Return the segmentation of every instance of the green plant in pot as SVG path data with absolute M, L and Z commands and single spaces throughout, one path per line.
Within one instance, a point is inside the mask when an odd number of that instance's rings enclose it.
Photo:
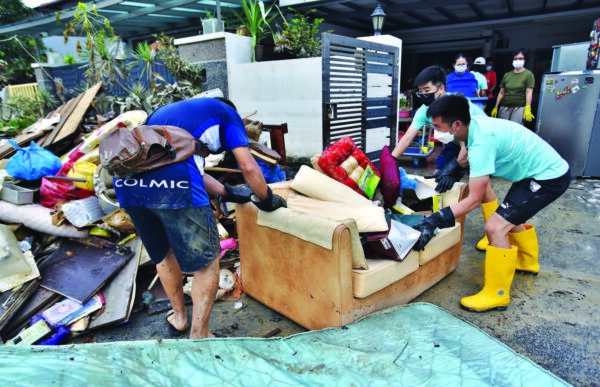
M 224 31 L 224 20 L 218 20 L 215 15 L 211 12 L 207 11 L 202 19 L 203 34 L 207 34 Z
M 321 51 L 322 43 L 320 37 L 319 28 L 325 19 L 319 18 L 311 18 L 311 14 L 317 11 L 313 9 L 305 14 L 301 13 L 289 8 L 289 11 L 293 12 L 295 17 L 290 21 L 284 20 L 282 30 L 273 35 L 276 53 L 286 53 L 295 58 L 303 58 L 316 57 L 321 55 Z M 332 32 L 331 29 L 325 32 Z
M 398 113 L 399 118 L 405 118 L 410 117 L 410 114 L 411 110 L 409 101 L 407 97 L 402 95 L 399 99 L 399 115 Z
M 265 34 L 270 28 L 270 23 L 276 18 L 276 14 L 269 16 L 270 13 L 274 6 L 272 5 L 265 9 L 264 2 L 257 0 L 241 0 L 242 11 L 235 14 L 238 19 L 246 28 L 252 40 L 251 45 L 251 49 L 253 56 L 253 60 L 261 60 L 257 58 L 256 53 L 262 54 L 261 47 L 257 48 L 265 36 Z

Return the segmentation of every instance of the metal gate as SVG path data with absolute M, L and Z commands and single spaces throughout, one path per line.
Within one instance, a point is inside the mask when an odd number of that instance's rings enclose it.
M 399 49 L 396 47 L 325 33 L 321 36 L 323 45 L 322 51 L 323 81 L 322 89 L 323 113 L 323 149 L 344 136 L 350 136 L 359 148 L 372 160 L 378 160 L 381 150 L 381 145 L 375 149 L 367 143 L 375 142 L 371 134 L 385 138 L 380 140 L 392 146 L 396 144 L 398 97 L 398 71 Z

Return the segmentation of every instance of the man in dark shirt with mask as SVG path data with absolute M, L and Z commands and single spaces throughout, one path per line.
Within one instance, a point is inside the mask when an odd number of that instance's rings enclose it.
M 423 104 L 415 113 L 411 124 L 407 131 L 397 144 L 391 154 L 396 158 L 400 158 L 414 139 L 419 131 L 426 125 L 431 124 L 431 119 L 427 117 L 427 111 L 428 107 L 437 98 L 446 94 L 446 73 L 440 66 L 430 66 L 421 71 L 415 79 L 414 85 L 418 86 L 418 91 L 417 95 Z M 459 142 L 445 141 L 444 133 L 436 133 L 436 138 L 445 144 L 449 143 L 453 145 L 447 145 L 440 155 L 440 159 L 443 157 L 449 159 L 441 164 L 437 162 L 438 169 L 444 168 L 449 163 L 455 164 L 458 153 Z M 474 104 L 470 103 L 470 112 L 471 116 L 484 115 L 486 114 Z M 437 191 L 444 192 L 452 187 L 453 181 L 452 184 L 438 184 Z M 466 161 L 466 154 L 464 158 Z

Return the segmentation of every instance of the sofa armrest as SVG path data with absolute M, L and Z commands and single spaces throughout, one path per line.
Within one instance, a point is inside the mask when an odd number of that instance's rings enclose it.
M 309 329 L 319 329 L 324 327 L 345 325 L 350 322 L 353 297 L 352 292 L 352 246 L 350 230 L 342 224 L 336 227 L 333 236 L 333 248 L 329 250 L 286 233 L 257 224 L 258 209 L 252 204 L 236 205 L 236 220 L 241 261 L 242 280 L 245 291 L 251 296 L 266 305 Z

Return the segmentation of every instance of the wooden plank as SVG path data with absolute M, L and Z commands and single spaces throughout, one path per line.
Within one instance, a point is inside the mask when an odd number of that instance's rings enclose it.
M 115 324 L 126 321 L 129 317 L 131 309 L 132 301 L 135 295 L 135 282 L 140 259 L 142 254 L 142 244 L 140 238 L 138 237 L 128 244 L 135 253 L 133 258 L 123 267 L 110 283 L 109 283 L 102 289 L 106 302 L 105 306 L 95 314 L 87 329 L 97 329 L 108 325 Z
M 204 170 L 207 172 L 223 172 L 238 173 L 242 173 L 241 170 L 228 168 L 216 167 L 206 167 Z
M 82 96 L 80 95 L 72 99 L 71 99 L 61 106 L 56 110 L 60 115 L 60 120 L 54 128 L 43 141 L 39 141 L 41 142 L 37 145 L 44 147 L 51 143 L 54 138 L 58 133 L 68 118 L 71 113 L 74 109 L 77 103 Z
M 34 279 L 27 282 L 15 289 L 0 293 L 0 330 L 6 325 L 17 311 L 34 292 L 41 282 L 39 279 Z
M 39 286 L 37 288 L 33 293 L 30 298 L 25 301 L 22 305 L 10 319 L 0 333 L 3 339 L 14 337 L 26 324 L 32 316 L 39 312 L 46 307 L 53 304 L 63 297 L 58 294 Z
M 64 124 L 52 142 L 53 143 L 57 142 L 71 135 L 76 132 L 87 111 L 96 95 L 102 86 L 102 82 L 99 82 L 84 93 L 73 111 L 69 116 Z
M 82 303 L 86 302 L 102 288 L 130 259 L 134 254 L 129 247 L 121 254 L 114 249 L 108 247 L 100 248 L 79 243 L 75 241 L 65 240 L 58 249 L 38 266 L 43 279 L 41 286 Z

